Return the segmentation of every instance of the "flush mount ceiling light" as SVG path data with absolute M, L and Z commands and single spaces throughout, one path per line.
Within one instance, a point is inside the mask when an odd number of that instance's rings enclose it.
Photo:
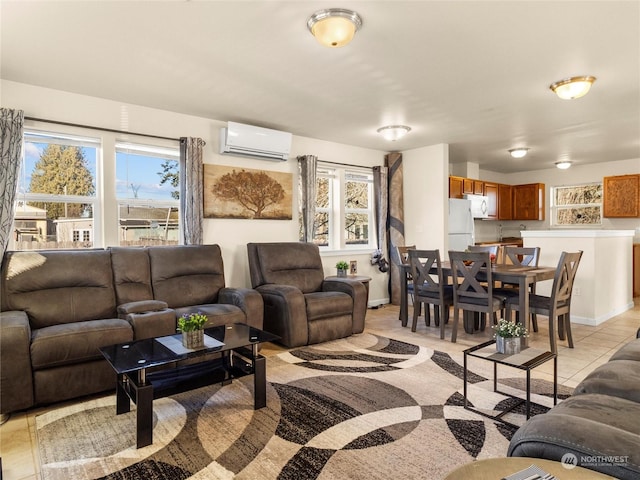
M 508 150 L 508 151 L 513 158 L 522 158 L 527 155 L 529 148 L 515 148 L 513 149 Z
M 345 46 L 353 39 L 355 32 L 359 30 L 362 25 L 362 18 L 355 12 L 350 10 L 337 8 L 319 10 L 311 15 L 307 22 L 307 26 L 318 42 L 325 46 L 332 48 Z
M 412 131 L 410 127 L 403 125 L 390 125 L 377 129 L 377 132 L 381 134 L 387 140 L 391 141 L 395 141 L 405 136 L 408 132 Z
M 596 78 L 592 76 L 579 76 L 565 79 L 551 84 L 549 88 L 561 99 L 572 99 L 579 98 L 587 94 Z
M 564 161 L 559 161 L 555 163 L 556 167 L 560 169 L 567 169 L 571 167 L 572 163 L 571 161 L 563 160 Z

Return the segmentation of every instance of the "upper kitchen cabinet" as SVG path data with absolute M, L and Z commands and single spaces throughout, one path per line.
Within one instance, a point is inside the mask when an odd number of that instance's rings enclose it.
M 471 179 L 462 177 L 454 176 L 449 176 L 449 198 L 463 198 L 463 194 L 474 194 L 474 183 L 479 181 Z
M 488 218 L 493 219 L 498 219 L 498 185 L 493 183 L 485 182 L 484 185 L 484 195 L 487 196 L 488 200 L 487 202 Z
M 513 188 L 511 185 L 499 184 L 498 187 L 498 220 L 513 220 L 513 215 L 512 196 Z
M 603 191 L 604 195 L 603 202 L 603 216 L 620 218 L 629 217 L 640 217 L 640 174 L 604 177 L 603 182 Z
M 487 208 L 488 206 L 488 218 L 496 220 L 512 220 L 512 201 L 511 197 L 512 193 L 512 187 L 509 185 L 500 184 L 488 182 L 484 182 L 484 195 L 488 197 Z
M 541 183 L 535 183 L 531 184 L 517 185 L 513 187 L 513 220 L 539 220 L 541 221 L 545 219 L 545 185 Z
M 473 194 L 480 195 L 484 195 L 484 182 L 479 180 L 473 180 Z

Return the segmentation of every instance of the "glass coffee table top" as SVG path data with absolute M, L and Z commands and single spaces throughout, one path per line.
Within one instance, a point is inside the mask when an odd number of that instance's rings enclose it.
M 244 324 L 229 324 L 205 329 L 205 347 L 195 350 L 187 349 L 183 347 L 180 333 L 174 335 L 140 340 L 103 347 L 99 349 L 115 371 L 120 374 L 162 365 L 209 354 L 215 352 L 223 352 L 244 347 L 250 347 L 260 343 L 278 340 L 278 336 Z

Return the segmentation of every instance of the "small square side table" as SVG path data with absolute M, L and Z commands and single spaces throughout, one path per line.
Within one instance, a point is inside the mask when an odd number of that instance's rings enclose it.
M 502 354 L 497 352 L 495 346 L 495 339 L 464 350 L 464 363 L 463 384 L 464 408 L 489 418 L 517 427 L 519 427 L 501 418 L 524 402 L 526 406 L 526 419 L 530 419 L 531 374 L 531 370 L 553 359 L 553 403 L 557 405 L 557 354 L 547 351 L 526 347 L 516 354 Z M 526 371 L 526 400 L 522 400 L 497 415 L 491 415 L 469 406 L 467 386 L 468 380 L 468 360 L 470 356 L 493 362 L 494 369 L 493 376 L 493 391 L 514 398 L 520 398 L 508 393 L 498 391 L 497 365 L 504 365 Z

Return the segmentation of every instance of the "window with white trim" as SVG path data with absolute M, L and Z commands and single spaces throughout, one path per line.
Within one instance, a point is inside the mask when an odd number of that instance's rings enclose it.
M 13 248 L 19 250 L 93 247 L 94 228 L 97 220 L 100 216 L 98 200 L 100 189 L 97 178 L 101 141 L 95 138 L 46 132 L 25 130 L 23 155 L 14 215 L 14 225 Z M 76 230 L 88 233 L 75 235 Z
M 179 232 L 179 148 L 173 148 L 118 142 L 116 146 L 116 194 L 118 203 L 119 229 L 118 241 L 121 246 L 142 245 L 155 245 L 178 244 Z
M 319 163 L 317 169 L 317 187 L 314 243 L 320 246 L 322 250 L 339 250 L 365 248 L 375 248 L 373 201 L 373 176 L 371 169 L 351 167 L 343 167 Z
M 16 198 L 13 229 L 9 249 L 18 250 L 103 247 L 110 245 L 149 245 L 178 243 L 179 204 L 178 194 L 179 152 L 177 141 L 162 141 L 157 145 L 132 144 L 119 141 L 114 134 L 101 132 L 95 137 L 90 129 L 62 127 L 56 132 L 43 131 L 26 127 L 23 135 L 24 145 L 22 162 Z
M 551 209 L 552 217 L 551 222 L 552 226 L 562 227 L 575 226 L 589 226 L 602 224 L 602 182 L 588 184 L 552 187 L 551 192 Z

